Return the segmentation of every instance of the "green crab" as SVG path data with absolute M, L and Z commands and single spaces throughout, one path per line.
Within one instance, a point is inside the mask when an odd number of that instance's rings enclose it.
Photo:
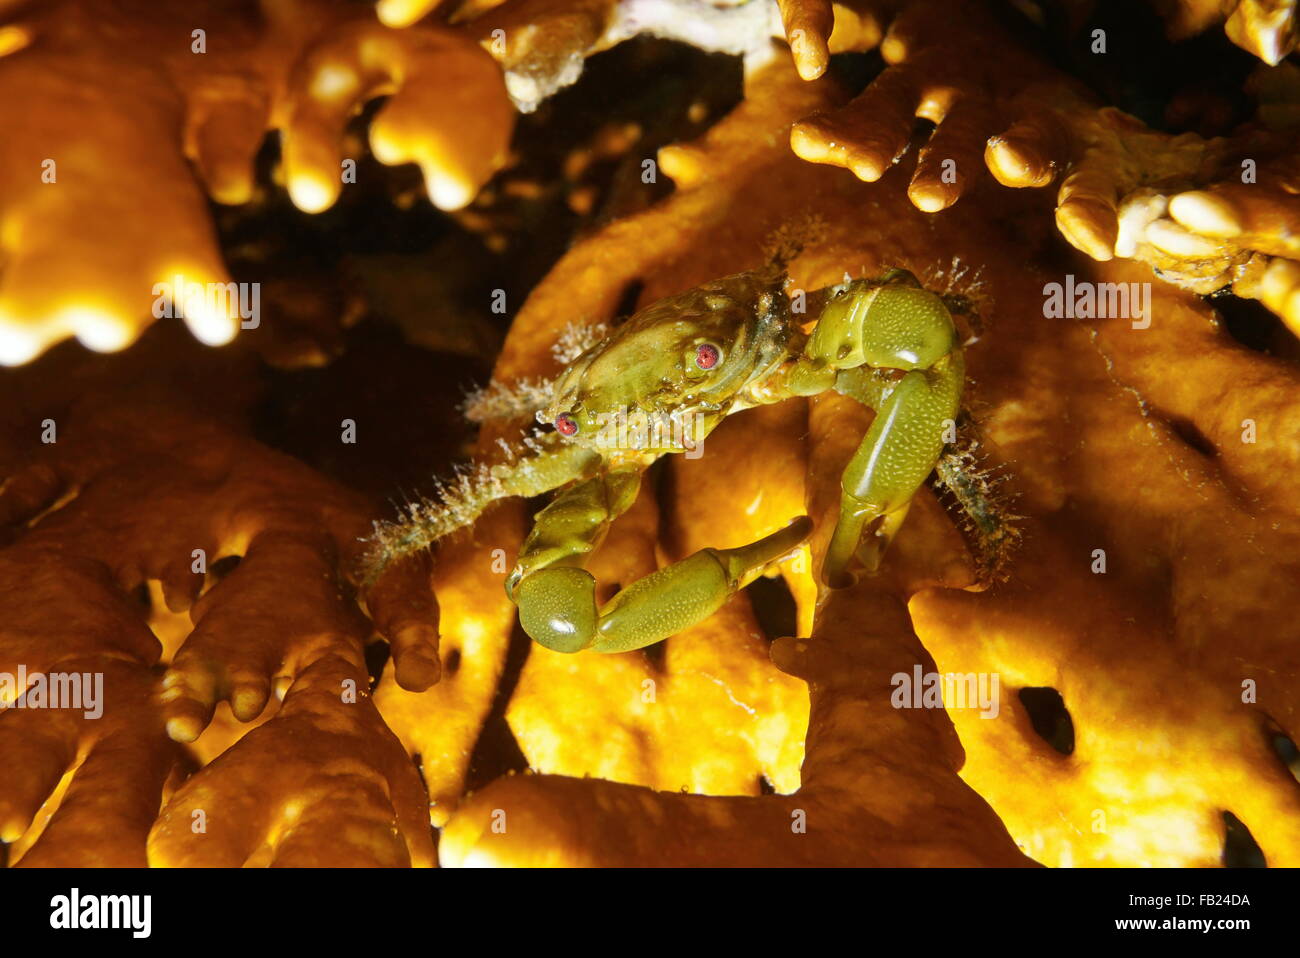
M 853 280 L 795 298 L 816 321 L 810 332 L 786 293 L 784 271 L 771 267 L 717 280 L 649 305 L 572 360 L 557 379 L 531 396 L 538 420 L 553 427 L 526 440 L 527 451 L 511 461 L 480 467 L 442 490 L 439 503 L 417 503 L 404 521 L 376 527 L 381 558 L 401 557 L 470 522 L 494 499 L 561 490 L 537 515 L 505 585 L 526 633 L 546 648 L 564 652 L 622 652 L 654 644 L 711 615 L 735 592 L 799 548 L 813 530 L 807 515 L 755 543 L 732 549 L 706 548 L 629 585 L 598 607 L 595 578 L 582 565 L 603 540 L 613 520 L 633 505 L 645 468 L 667 453 L 699 453 L 702 440 L 728 416 L 750 407 L 835 390 L 873 407 L 877 415 L 842 475 L 841 509 L 820 574 L 831 589 L 850 584 L 855 555 L 867 572 L 874 571 L 903 522 L 912 499 L 952 441 L 963 393 L 964 369 L 960 337 L 949 310 L 953 299 L 925 290 L 910 272 L 895 270 L 876 280 Z

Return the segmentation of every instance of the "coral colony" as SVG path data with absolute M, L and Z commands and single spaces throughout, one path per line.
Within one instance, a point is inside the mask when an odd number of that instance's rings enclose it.
M 1295 3 L 1240 0 L 1065 5 L 1027 0 L 591 0 L 576 2 L 405 0 L 52 0 L 0 3 L 0 238 L 0 848 L 8 866 L 826 865 L 1133 866 L 1300 865 L 1300 615 L 1300 246 Z M 68 884 L 52 907 L 59 926 L 151 932 L 149 904 Z

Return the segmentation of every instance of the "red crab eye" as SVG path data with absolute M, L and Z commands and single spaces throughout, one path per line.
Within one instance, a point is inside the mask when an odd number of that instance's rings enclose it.
M 696 365 L 703 370 L 708 370 L 714 368 L 718 363 L 720 359 L 720 352 L 716 346 L 706 343 L 698 346 L 695 359 Z
M 577 434 L 579 430 L 578 424 L 568 413 L 562 413 L 556 419 L 554 424 L 557 431 L 562 435 L 567 437 L 572 436 Z

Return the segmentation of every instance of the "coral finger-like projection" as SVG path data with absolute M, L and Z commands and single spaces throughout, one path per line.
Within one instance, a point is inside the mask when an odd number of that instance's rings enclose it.
M 1300 328 L 1300 303 L 1292 238 L 1295 135 L 1258 126 L 1231 137 L 1205 138 L 1191 132 L 1173 136 L 1151 128 L 1117 108 L 1097 105 L 1086 89 L 1067 83 L 991 21 L 985 5 L 917 2 L 907 5 L 890 26 L 880 48 L 889 66 L 850 104 L 800 120 L 792 129 L 791 146 L 803 159 L 847 167 L 863 180 L 875 181 L 910 148 L 916 117 L 935 123 L 934 131 L 919 152 L 908 194 L 919 209 L 932 213 L 952 206 L 986 168 L 1001 185 L 1013 187 L 1057 187 L 1056 223 L 1064 239 L 1095 259 L 1132 258 L 1151 265 L 1162 279 L 1205 295 L 1232 286 L 1237 295 L 1259 300 L 1295 329 Z M 1006 54 L 969 67 L 959 53 L 967 35 L 1001 36 Z
M 397 737 L 385 726 L 371 700 L 363 646 L 373 627 L 388 635 L 395 667 L 407 688 L 422 689 L 437 679 L 437 616 L 424 581 L 385 577 L 369 595 L 374 627 L 347 597 L 369 507 L 355 495 L 202 414 L 162 389 L 120 384 L 62 410 L 47 397 L 9 398 L 15 418 L 44 408 L 50 429 L 63 428 L 0 492 L 0 507 L 18 537 L 4 552 L 4 674 L 32 676 L 32 683 L 8 688 L 0 729 L 17 786 L 6 791 L 3 825 L 13 860 L 23 864 L 73 864 L 88 831 L 115 821 L 114 840 L 99 851 L 100 864 L 143 865 L 143 838 L 153 828 L 148 860 L 154 864 L 334 863 L 429 864 L 433 855 L 423 788 Z M 45 700 L 42 685 L 62 675 L 84 682 L 82 715 Z M 186 781 L 175 810 L 153 823 L 159 806 L 188 771 L 219 753 L 222 758 Z M 316 742 L 329 763 L 301 754 L 289 762 L 303 740 Z M 227 369 L 208 371 L 209 385 L 232 384 Z M 231 726 L 260 719 L 256 739 Z M 320 859 L 321 836 L 343 842 Z M 142 593 L 161 606 L 148 615 L 136 597 Z M 205 734 L 219 704 L 223 710 L 213 736 Z M 70 610 L 51 621 L 51 608 Z
M 1294 0 L 1162 0 L 1153 5 L 1165 20 L 1169 36 L 1175 40 L 1181 40 L 1214 27 L 1222 27 L 1233 43 L 1271 65 L 1279 63 L 1294 50 L 1297 38 L 1296 7 Z
M 22 364 L 62 339 L 74 336 L 91 349 L 110 351 L 126 348 L 155 318 L 182 318 L 200 341 L 216 346 L 261 322 L 250 295 L 233 281 L 215 237 L 207 202 L 246 204 L 254 195 L 254 159 L 268 131 L 282 133 L 284 178 L 295 204 L 310 212 L 327 208 L 354 177 L 358 155 L 345 156 L 345 125 L 366 100 L 390 96 L 370 128 L 371 148 L 381 163 L 418 163 L 433 203 L 448 210 L 463 207 L 503 162 L 514 117 L 498 69 L 469 36 L 441 28 L 387 29 L 365 11 L 321 0 L 265 4 L 216 2 L 183 6 L 101 0 L 67 0 L 12 13 L 3 29 L 12 40 L 0 58 L 0 89 L 10 107 L 8 134 L 0 151 L 0 216 L 6 248 L 0 283 L 0 364 Z
M 980 160 L 986 139 L 997 130 L 1000 114 L 1012 96 L 1043 81 L 1049 71 L 1031 55 L 1012 58 L 981 57 L 975 60 L 964 54 L 970 37 L 998 30 L 982 5 L 915 2 L 907 4 L 885 33 L 880 50 L 889 66 L 852 102 L 801 120 L 791 131 L 791 146 L 797 154 L 809 161 L 843 166 L 868 183 L 879 179 L 908 149 L 917 117 L 934 123 L 934 132 L 919 153 L 908 194 L 919 209 L 933 213 L 953 205 L 982 171 Z
M 1296 4 L 1290 0 L 1239 0 L 1231 5 L 1225 27 L 1227 34 L 1234 43 L 1272 65 L 1279 63 L 1295 49 L 1297 39 Z
M 466 206 L 491 175 L 504 164 L 513 118 L 500 73 L 489 58 L 462 34 L 428 29 L 394 31 L 365 21 L 347 24 L 309 46 L 289 77 L 283 122 L 285 174 L 296 205 L 311 213 L 331 206 L 341 189 L 340 169 L 347 164 L 339 149 L 348 119 L 367 101 L 384 95 L 389 99 L 371 122 L 369 136 L 372 155 L 385 164 L 416 163 L 421 169 L 430 201 L 441 209 L 456 210 Z
M 320 650 L 314 661 L 297 675 L 276 715 L 186 782 L 164 807 L 148 838 L 149 861 L 156 866 L 319 866 L 324 865 L 429 866 L 434 856 L 423 788 L 402 747 L 370 702 L 340 703 L 340 690 L 365 680 L 364 664 L 355 660 L 355 650 L 344 646 Z M 198 821 L 205 826 L 197 835 L 193 826 Z
M 985 156 L 997 180 L 1010 187 L 1047 186 L 1061 171 L 1055 220 L 1062 234 L 1071 244 L 1100 262 L 1116 257 L 1134 259 L 1151 265 L 1163 279 L 1205 295 L 1231 286 L 1238 295 L 1260 300 L 1295 329 L 1300 329 L 1300 302 L 1292 302 L 1296 279 L 1295 250 L 1290 233 L 1296 207 L 1288 185 L 1293 181 L 1292 136 L 1260 134 L 1240 140 L 1205 140 L 1191 133 L 1173 137 L 1150 130 L 1134 118 L 1108 107 L 1093 111 L 1078 109 L 1068 116 L 1046 110 L 990 140 Z
M 164 788 L 182 768 L 180 749 L 164 735 L 161 716 L 149 703 L 155 680 L 144 663 L 147 653 L 134 660 L 103 654 L 65 657 L 44 664 L 36 655 L 3 662 L 8 674 L 26 679 L 25 669 L 34 670 L 13 699 L 6 701 L 5 721 L 0 724 L 0 758 L 7 768 L 5 793 L 0 803 L 0 836 L 9 846 L 10 861 L 29 866 L 74 866 L 139 867 L 145 865 L 144 840 L 153 824 Z M 79 606 L 103 627 L 113 623 L 114 615 L 140 637 L 141 645 L 153 641 L 133 605 L 92 571 L 78 576 L 65 569 L 39 574 L 36 595 L 41 599 Z M 69 688 L 79 693 L 80 712 L 68 707 L 45 712 Z M 10 594 L 5 601 L 6 612 L 21 613 L 21 605 Z M 25 623 L 11 618 L 6 626 L 6 640 Z M 48 645 L 64 640 L 65 631 L 54 637 L 36 632 Z
M 803 79 L 815 79 L 825 73 L 831 53 L 870 50 L 880 42 L 885 26 L 896 13 L 900 4 L 894 0 L 863 0 L 842 4 L 832 4 L 823 0 L 780 0 L 779 5 L 784 33 L 797 69 Z

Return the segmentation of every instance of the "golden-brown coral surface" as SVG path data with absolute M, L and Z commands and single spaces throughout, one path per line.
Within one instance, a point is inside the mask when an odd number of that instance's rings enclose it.
M 110 0 L 78 0 L 18 9 L 6 27 L 0 75 L 8 132 L 0 149 L 0 180 L 6 184 L 0 215 L 7 260 L 0 290 L 0 364 L 22 363 L 63 338 L 74 336 L 93 349 L 114 350 L 127 346 L 156 315 L 157 284 L 226 283 L 230 279 L 215 241 L 204 193 L 220 204 L 244 204 L 254 195 L 254 156 L 269 129 L 282 134 L 283 181 L 298 207 L 315 213 L 332 205 L 341 189 L 343 164 L 357 162 L 359 150 L 345 144 L 344 127 L 356 107 L 377 96 L 390 97 L 370 126 L 370 148 L 383 164 L 418 163 L 432 201 L 443 209 L 461 208 L 504 161 L 513 117 L 501 76 L 486 53 L 464 34 L 427 26 L 399 32 L 381 26 L 365 8 L 316 0 L 218 1 L 195 5 Z M 198 339 L 215 345 L 232 339 L 243 318 L 225 302 L 194 302 L 176 293 L 176 304 Z
M 679 7 L 676 33 L 747 56 L 743 100 L 704 134 L 657 151 L 670 194 L 585 231 L 514 314 L 493 375 L 501 382 L 553 375 L 558 336 L 789 250 L 790 286 L 807 290 L 899 266 L 976 304 L 966 395 L 986 464 L 1005 467 L 1024 542 L 997 584 L 981 583 L 968 544 L 934 491 L 923 490 L 881 574 L 827 595 L 813 580 L 837 510 L 839 474 L 872 415 L 838 394 L 740 413 L 708 437 L 702 459 L 668 458 L 591 561 L 600 581 L 625 584 L 702 547 L 748 543 L 805 512 L 817 522 L 810 550 L 781 567 L 796 608 L 794 629 L 770 636 L 750 589 L 655 653 L 561 655 L 521 641 L 501 580 L 524 535 L 530 505 L 506 500 L 419 562 L 395 566 L 368 589 L 357 574 L 367 526 L 416 468 L 444 469 L 458 442 L 450 383 L 464 360 L 360 343 L 375 327 L 356 329 L 324 392 L 295 408 L 293 441 L 266 426 L 268 336 L 261 330 L 217 351 L 188 341 L 163 319 L 126 353 L 100 358 L 68 343 L 0 381 L 0 672 L 102 671 L 105 716 L 27 708 L 0 712 L 0 831 L 11 864 L 296 865 L 562 864 L 1213 865 L 1222 861 L 1226 811 L 1246 825 L 1270 865 L 1300 864 L 1300 788 L 1275 746 L 1300 727 L 1300 628 L 1293 607 L 1300 566 L 1300 505 L 1292 477 L 1300 456 L 1300 376 L 1294 359 L 1242 346 L 1202 294 L 1228 284 L 1290 318 L 1290 195 L 1285 134 L 1262 128 L 1222 141 L 1156 132 L 1108 106 L 1031 49 L 991 5 L 782 3 L 762 12 Z M 247 130 L 282 129 L 288 192 L 309 210 L 311 172 L 331 169 L 353 103 L 401 87 L 369 132 L 379 160 L 420 162 L 433 200 L 459 207 L 504 159 L 507 90 L 519 105 L 574 81 L 585 57 L 631 34 L 629 4 L 471 3 L 446 24 L 407 26 L 436 4 L 383 2 L 376 22 L 353 6 L 268 4 L 239 27 L 299 65 L 270 79 L 234 55 L 206 60 L 240 76 L 152 64 L 137 76 L 138 115 L 86 129 L 31 127 L 0 154 L 21 165 L 60 138 L 136 151 L 141 128 L 174 145 L 195 115 L 189 83 L 264 93 Z M 180 239 L 149 237 L 124 206 L 121 243 L 83 236 L 70 257 L 40 244 L 39 267 L 113 303 L 115 340 L 51 318 L 51 281 L 11 260 L 0 279 L 1 320 L 20 360 L 67 334 L 113 349 L 142 333 L 137 303 L 167 251 L 207 249 L 203 276 L 225 276 L 198 182 L 226 203 L 249 197 L 252 132 L 238 158 L 187 145 L 130 166 L 126 192 L 171 183 L 160 208 L 182 223 Z M 40 96 L 84 96 L 105 44 L 152 43 L 160 24 L 125 6 L 85 4 L 30 28 L 70 65 Z M 13 193 L 0 211 L 7 237 L 31 221 L 56 234 L 71 208 L 111 213 L 94 182 L 103 161 L 75 160 L 44 193 Z M 896 708 L 893 677 L 916 670 L 998 677 L 997 707 Z M 1065 316 L 1047 307 L 1049 288 L 1068 282 L 1132 284 L 1143 312 Z M 883 69 L 858 93 L 829 66 L 832 54 L 882 45 Z M 1073 728 L 1068 749 L 1044 731 L 1024 689 L 1056 689 Z M 452 203 L 438 135 L 473 115 Z M 484 741 L 512 738 L 518 773 L 483 775 Z M 421 389 L 441 402 L 408 433 L 396 422 Z M 328 111 L 319 97 L 340 69 L 362 85 Z M 973 69 L 953 51 L 963 29 L 991 48 Z M 1226 182 L 1244 149 L 1261 160 L 1258 183 Z M 23 51 L 0 63 L 0 84 L 19 82 Z M 486 458 L 510 428 L 491 426 L 477 443 Z M 1201 19 L 1238 22 L 1252 15 L 1242 3 Z M 93 40 L 80 54 L 58 45 L 79 29 Z M 344 417 L 363 439 L 335 449 Z M 392 654 L 380 670 L 366 656 L 384 642 Z M 913 137 L 916 115 L 937 124 L 928 138 Z

